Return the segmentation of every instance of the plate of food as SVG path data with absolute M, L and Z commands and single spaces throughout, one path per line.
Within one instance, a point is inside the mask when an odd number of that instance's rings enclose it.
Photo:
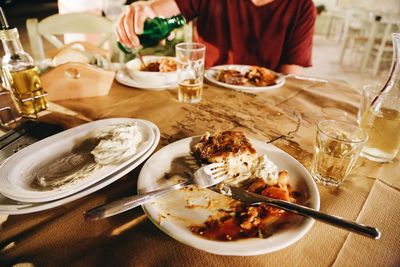
M 172 87 L 177 85 L 178 76 L 177 73 L 177 66 L 176 59 L 172 57 L 158 56 L 143 56 L 144 66 L 138 58 L 137 58 L 126 63 L 125 70 L 118 72 L 116 77 L 119 82 L 129 86 L 131 86 L 143 89 L 164 89 Z M 122 73 L 126 75 L 125 77 L 121 77 Z
M 257 93 L 274 89 L 281 87 L 285 82 L 284 76 L 266 68 L 257 66 L 243 65 L 221 65 L 219 66 L 215 66 L 205 71 L 205 76 L 210 82 L 223 87 L 245 92 Z
M 145 121 L 151 128 L 155 136 L 155 140 L 149 149 L 140 157 L 128 165 L 120 169 L 116 172 L 95 183 L 94 184 L 74 193 L 74 194 L 68 196 L 57 200 L 39 203 L 26 203 L 13 200 L 7 198 L 0 194 L 0 214 L 14 215 L 31 213 L 46 210 L 63 205 L 86 196 L 103 188 L 123 177 L 140 165 L 153 153 L 157 146 L 159 142 L 160 138 L 160 131 L 156 125 L 148 121 Z
M 0 192 L 5 196 L 16 201 L 38 203 L 59 199 L 71 195 L 88 187 L 108 177 L 129 165 L 142 156 L 153 144 L 155 140 L 155 135 L 150 123 L 144 120 L 125 118 L 107 119 L 87 123 L 52 136 L 26 147 L 9 158 L 0 166 Z
M 216 254 L 244 256 L 269 253 L 286 247 L 294 243 L 305 235 L 313 225 L 314 220 L 295 215 L 267 205 L 247 206 L 218 191 L 218 186 L 211 189 L 206 189 L 195 186 L 169 193 L 142 206 L 150 219 L 158 228 L 177 240 L 192 247 Z M 319 210 L 319 194 L 315 183 L 309 173 L 301 164 L 288 154 L 272 145 L 255 139 L 248 139 L 243 132 L 235 131 L 221 131 L 213 134 L 206 133 L 203 137 L 191 137 L 169 144 L 150 157 L 141 170 L 138 180 L 138 192 L 142 193 L 164 187 L 190 177 L 199 166 L 204 163 L 223 162 L 228 166 L 229 179 L 223 182 L 242 187 L 246 190 L 304 205 Z

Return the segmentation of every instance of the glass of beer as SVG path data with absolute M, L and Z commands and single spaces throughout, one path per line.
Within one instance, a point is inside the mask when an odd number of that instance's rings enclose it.
M 323 185 L 337 187 L 342 183 L 353 167 L 363 147 L 369 136 L 359 127 L 355 125 L 340 121 L 330 120 L 325 120 L 318 123 L 316 142 L 314 149 L 314 155 L 312 165 L 311 174 L 315 181 Z
M 382 93 L 375 97 L 375 104 L 368 107 L 363 114 L 361 119 L 360 126 L 362 129 L 368 133 L 369 137 L 368 141 L 362 151 L 361 156 L 365 157 L 371 160 L 379 162 L 387 162 L 393 160 L 396 156 L 400 148 L 400 95 L 393 93 Z
M 181 43 L 176 45 L 175 49 L 176 49 L 177 66 L 178 76 L 178 101 L 186 103 L 196 103 L 200 102 L 202 98 L 203 82 L 204 69 L 205 55 L 205 45 L 198 43 Z

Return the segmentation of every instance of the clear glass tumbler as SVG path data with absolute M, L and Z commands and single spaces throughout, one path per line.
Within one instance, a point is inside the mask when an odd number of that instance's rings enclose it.
M 364 145 L 368 138 L 368 135 L 360 128 L 355 125 L 340 121 L 330 120 L 326 120 L 318 123 L 318 127 L 314 152 L 311 174 L 315 181 L 324 185 L 337 187 L 342 183 L 353 167 Z
M 198 43 L 181 43 L 176 45 L 176 52 L 178 76 L 178 101 L 186 103 L 196 103 L 200 102 L 202 98 L 203 82 L 204 69 L 205 55 L 205 45 Z

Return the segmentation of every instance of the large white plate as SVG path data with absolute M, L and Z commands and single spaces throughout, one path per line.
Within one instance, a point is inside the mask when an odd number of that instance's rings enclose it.
M 192 247 L 216 254 L 225 255 L 236 255 L 241 256 L 265 254 L 284 248 L 294 243 L 307 233 L 313 224 L 315 220 L 298 217 L 290 226 L 275 233 L 270 237 L 266 239 L 252 238 L 229 242 L 208 240 L 194 234 L 190 230 L 190 226 L 199 225 L 205 222 L 209 215 L 217 212 L 223 206 L 203 204 L 206 200 L 215 203 L 223 203 L 227 197 L 206 189 L 192 190 L 181 190 L 170 193 L 142 206 L 144 210 L 152 222 L 163 231 L 177 240 Z M 182 167 L 190 154 L 190 146 L 197 137 L 180 140 L 168 145 L 153 155 L 145 164 L 140 173 L 138 181 L 138 192 L 153 190 L 165 186 L 165 174 Z M 294 190 L 299 191 L 306 196 L 305 205 L 318 210 L 319 206 L 319 194 L 315 183 L 308 172 L 301 164 L 288 154 L 272 145 L 256 140 L 250 140 L 259 154 L 266 154 L 276 163 L 279 168 L 288 170 L 290 177 L 290 184 Z M 189 203 L 197 205 L 197 208 L 189 207 Z M 178 163 L 185 157 L 182 163 Z
M 145 90 L 156 91 L 160 91 L 177 87 L 176 83 L 157 85 L 147 84 L 143 82 L 137 81 L 130 76 L 126 71 L 122 69 L 117 71 L 115 77 L 116 81 L 126 86 Z
M 33 144 L 20 151 L 9 158 L 0 166 L 0 192 L 5 196 L 14 200 L 25 202 L 44 202 L 59 199 L 75 193 L 103 179 L 135 161 L 147 151 L 154 142 L 154 132 L 146 121 L 142 120 L 126 118 L 121 118 L 117 119 L 106 119 L 92 122 L 64 131 Z M 96 132 L 109 126 L 124 123 L 136 123 L 144 139 L 139 146 L 135 154 L 122 163 L 104 166 L 90 174 L 89 176 L 74 182 L 52 190 L 41 191 L 31 187 L 33 172 L 45 163 L 60 158 L 71 151 L 74 145 L 89 137 L 93 137 Z
M 86 196 L 103 188 L 119 179 L 127 174 L 144 162 L 154 151 L 159 143 L 160 137 L 160 133 L 158 127 L 151 122 L 147 122 L 151 128 L 154 134 L 155 138 L 154 142 L 148 150 L 139 158 L 130 164 L 121 169 L 117 172 L 90 186 L 85 189 L 67 197 L 57 200 L 49 202 L 39 203 L 22 203 L 11 200 L 6 198 L 0 194 L 0 214 L 14 215 L 31 213 L 45 210 L 60 206 L 81 198 Z
M 278 88 L 284 85 L 285 79 L 283 75 L 279 74 L 276 80 L 276 84 L 268 86 L 247 86 L 235 85 L 224 83 L 219 81 L 215 78 L 218 71 L 223 70 L 235 70 L 239 71 L 243 73 L 247 72 L 251 66 L 247 65 L 218 65 L 220 66 L 215 66 L 205 71 L 205 77 L 211 82 L 222 87 L 233 89 L 239 91 L 251 93 L 256 93 L 270 90 Z

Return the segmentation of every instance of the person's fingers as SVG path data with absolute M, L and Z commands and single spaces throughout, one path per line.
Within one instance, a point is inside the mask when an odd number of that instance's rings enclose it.
M 133 7 L 130 7 L 123 21 L 123 29 L 127 37 L 132 45 L 132 47 L 135 47 L 139 45 L 140 43 L 138 38 L 135 32 L 134 31 L 134 18 L 136 15 L 135 11 Z
M 128 47 L 133 47 L 132 43 L 131 42 L 126 34 L 125 30 L 124 29 L 125 25 L 124 27 L 125 14 L 124 16 L 122 16 L 116 27 L 118 39 L 119 39 L 120 43 Z
M 143 33 L 144 23 L 147 17 L 147 16 L 141 7 L 137 6 L 136 8 L 135 6 L 135 10 L 134 25 L 135 33 L 139 35 Z
M 137 15 L 135 11 L 134 7 L 130 6 L 124 20 L 124 28 L 128 38 L 129 38 L 130 42 L 135 46 L 138 46 L 139 44 L 139 40 L 136 33 L 135 34 L 134 25 L 134 19 Z

